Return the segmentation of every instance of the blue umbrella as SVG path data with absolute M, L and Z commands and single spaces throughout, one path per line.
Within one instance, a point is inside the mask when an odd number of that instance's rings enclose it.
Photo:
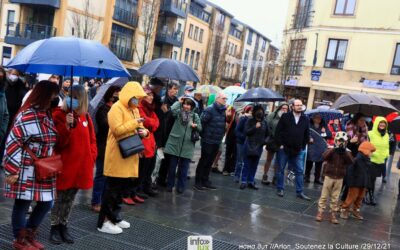
M 48 39 L 40 40 L 32 43 L 23 49 L 8 63 L 6 67 L 16 69 L 23 72 L 55 74 L 65 76 L 80 76 L 108 78 L 115 77 L 129 77 L 130 75 L 116 56 L 106 47 L 99 42 L 72 37 L 54 37 Z
M 258 88 L 254 88 L 247 91 L 234 101 L 239 102 L 266 102 L 283 101 L 284 97 L 280 94 L 270 89 L 260 87 Z
M 323 105 L 323 106 L 318 107 L 315 109 L 309 110 L 304 113 L 310 117 L 311 117 L 317 114 L 320 114 L 322 118 L 323 118 L 325 122 L 329 122 L 330 120 L 339 119 L 343 117 L 343 115 L 339 110 L 333 109 L 332 109 L 328 106 Z
M 200 82 L 199 78 L 195 71 L 188 65 L 177 60 L 170 59 L 166 58 L 160 58 L 147 63 L 141 67 L 138 71 L 141 74 L 147 75 L 151 77 L 164 78 L 181 81 L 185 81 Z

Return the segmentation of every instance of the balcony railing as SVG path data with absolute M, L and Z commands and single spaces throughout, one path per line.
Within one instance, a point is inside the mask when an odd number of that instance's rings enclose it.
M 25 4 L 38 5 L 47 6 L 57 8 L 61 7 L 60 6 L 60 0 L 10 0 L 10 3 Z
M 137 8 L 134 8 L 130 10 L 126 10 L 115 6 L 114 8 L 114 12 L 113 19 L 122 23 L 129 25 L 133 27 L 137 27 L 138 23 L 137 10 Z
M 190 4 L 190 14 L 191 14 L 204 21 L 210 24 L 211 14 L 203 10 L 199 5 L 195 4 Z
M 176 31 L 162 31 L 156 34 L 156 41 L 160 43 L 163 43 L 171 45 L 178 47 L 181 47 L 182 45 L 182 32 Z
M 187 14 L 187 4 L 182 0 L 163 0 L 160 7 L 161 11 L 165 12 L 168 15 L 174 16 L 178 16 L 184 18 L 186 18 Z
M 110 50 L 120 59 L 126 61 L 132 61 L 133 59 L 133 49 L 131 48 L 122 47 L 122 46 L 111 43 L 109 45 Z
M 44 25 L 38 24 L 16 23 L 8 23 L 7 26 L 6 33 L 5 42 L 10 44 L 26 46 L 27 45 L 38 40 L 53 37 L 56 35 L 56 28 L 51 26 Z

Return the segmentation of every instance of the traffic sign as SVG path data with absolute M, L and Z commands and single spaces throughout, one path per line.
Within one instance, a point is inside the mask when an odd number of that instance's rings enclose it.
M 317 75 L 312 75 L 311 78 L 312 81 L 319 81 L 320 77 Z
M 316 76 L 320 77 L 322 73 L 321 71 L 317 70 L 312 70 L 311 75 L 312 76 Z

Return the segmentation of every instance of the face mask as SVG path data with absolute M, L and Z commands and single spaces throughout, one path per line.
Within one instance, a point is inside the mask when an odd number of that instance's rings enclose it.
M 93 83 L 89 83 L 88 85 L 90 88 L 94 86 Z
M 52 99 L 50 106 L 51 108 L 55 108 L 58 107 L 59 101 L 59 97 L 54 97 L 56 98 Z
M 138 106 L 139 102 L 140 101 L 136 98 L 134 97 L 130 99 L 130 103 L 135 106 Z
M 117 96 L 113 96 L 112 98 L 112 102 L 115 103 L 119 100 L 119 97 Z
M 63 87 L 63 89 L 65 92 L 69 91 L 69 87 Z
M 18 80 L 18 76 L 14 75 L 9 75 L 9 77 L 10 81 L 15 82 Z
M 79 106 L 79 101 L 77 99 L 73 98 L 72 99 L 72 110 L 76 110 Z M 72 98 L 68 97 L 67 96 L 66 101 L 68 109 L 71 109 L 71 99 Z
M 278 116 L 281 117 L 282 116 L 284 112 L 280 110 L 279 112 L 278 110 Z

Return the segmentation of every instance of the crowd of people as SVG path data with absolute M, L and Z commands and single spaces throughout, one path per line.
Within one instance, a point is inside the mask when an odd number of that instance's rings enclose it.
M 225 142 L 225 164 L 222 173 L 232 178 L 240 190 L 247 189 L 259 190 L 255 177 L 260 159 L 266 149 L 266 158 L 261 183 L 265 185 L 275 185 L 278 197 L 285 197 L 285 178 L 291 179 L 295 185 L 297 198 L 305 200 L 311 200 L 304 192 L 304 184 L 311 181 L 311 172 L 314 167 L 313 185 L 323 185 L 318 207 L 317 221 L 323 221 L 327 201 L 330 200 L 330 222 L 337 224 L 336 212 L 340 212 L 340 218 L 347 219 L 350 213 L 357 219 L 362 219 L 360 209 L 362 202 L 371 205 L 376 205 L 374 188 L 377 177 L 385 176 L 387 159 L 395 152 L 396 142 L 388 130 L 388 123 L 384 117 L 376 117 L 369 131 L 364 115 L 358 113 L 350 120 L 335 119 L 326 121 L 321 114 L 305 115 L 302 101 L 298 99 L 280 103 L 269 115 L 263 105 L 251 104 L 235 109 L 226 105 L 228 97 L 222 92 L 217 94 L 214 103 L 205 108 L 202 95 L 193 86 L 186 86 L 184 95 L 178 97 L 179 83 L 171 82 L 166 85 L 162 80 L 153 77 L 146 86 L 136 82 L 129 82 L 121 88 L 115 85 L 108 88 L 93 118 L 88 114 L 89 100 L 94 98 L 101 82 L 90 81 L 91 86 L 76 84 L 70 79 L 63 79 L 61 84 L 59 76 L 52 76 L 47 80 L 38 81 L 31 90 L 19 77 L 19 72 L 12 70 L 7 72 L 0 67 L 0 139 L 3 143 L 4 157 L 2 161 L 6 178 L 5 196 L 15 200 L 12 213 L 13 249 L 45 249 L 37 239 L 37 229 L 49 211 L 51 224 L 49 237 L 52 244 L 75 243 L 69 231 L 69 219 L 75 197 L 79 190 L 92 189 L 91 209 L 98 214 L 97 230 L 104 233 L 119 234 L 131 224 L 122 218 L 121 204 L 135 205 L 158 195 L 163 186 L 167 192 L 185 193 L 189 176 L 189 167 L 193 160 L 196 142 L 200 141 L 201 155 L 196 167 L 193 191 L 198 192 L 218 189 L 210 176 L 211 171 L 220 172 L 215 166 Z M 26 149 L 30 150 L 40 159 L 60 154 L 63 167 L 61 173 L 44 180 L 38 179 L 35 170 L 35 162 Z M 124 152 L 120 142 L 127 138 L 139 138 L 144 150 L 131 154 Z M 25 216 L 31 206 L 32 200 L 36 203 L 27 221 Z M 316 143 L 317 139 L 325 142 L 324 147 Z

